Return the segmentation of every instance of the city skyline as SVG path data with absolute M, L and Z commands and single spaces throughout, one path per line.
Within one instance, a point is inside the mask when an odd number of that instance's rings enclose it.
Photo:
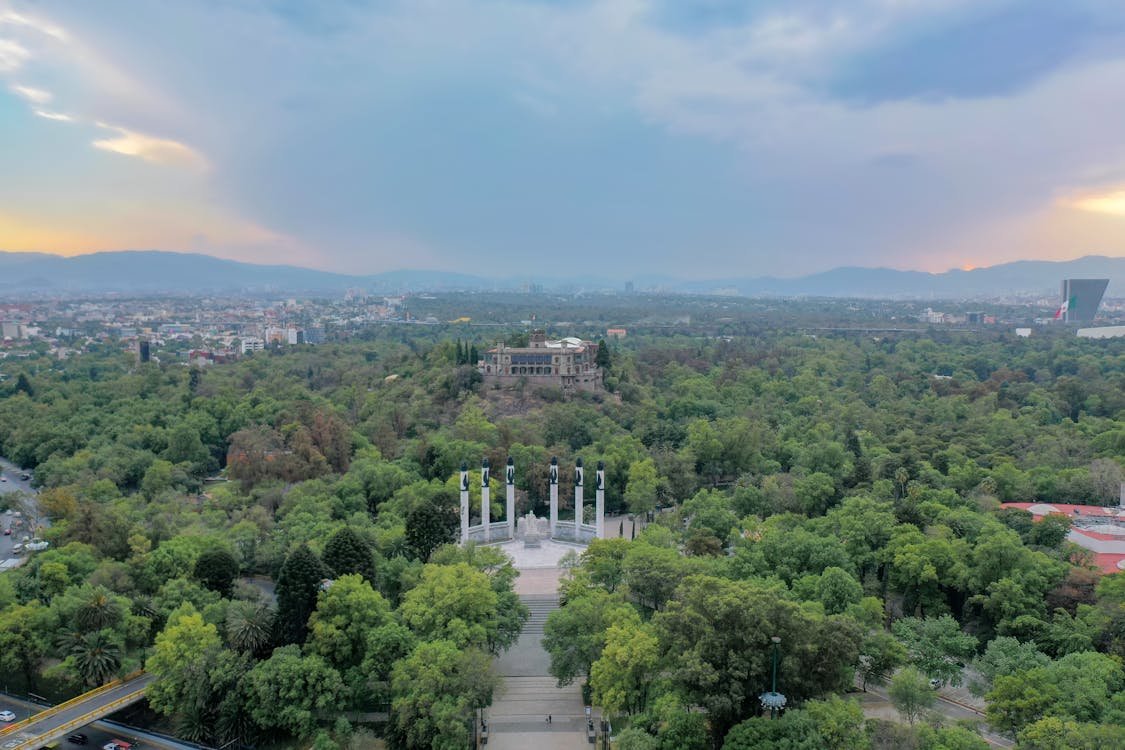
M 1061 260 L 1091 254 L 1120 256 L 1125 238 L 1125 149 L 1117 125 L 1125 116 L 1125 91 L 1115 84 L 1125 72 L 1125 11 L 1109 2 L 943 2 L 767 3 L 572 0 L 293 3 L 267 0 L 164 4 L 112 0 L 95 5 L 0 0 L 0 118 L 6 133 L 0 152 L 0 250 L 72 254 L 121 249 L 161 249 L 359 274 L 402 269 L 525 273 L 566 260 L 622 276 L 635 269 L 681 277 L 795 275 L 848 265 L 940 271 L 1027 259 Z

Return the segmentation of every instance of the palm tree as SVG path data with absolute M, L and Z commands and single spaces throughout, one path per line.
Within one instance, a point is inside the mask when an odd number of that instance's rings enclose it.
M 269 604 L 245 601 L 236 601 L 231 603 L 227 615 L 226 633 L 228 642 L 233 649 L 244 653 L 259 654 L 272 643 L 273 626 L 275 615 Z
M 120 621 L 123 616 L 121 605 L 108 590 L 98 585 L 90 590 L 86 599 L 75 613 L 75 621 L 83 632 L 97 631 L 111 626 Z
M 68 654 L 73 657 L 75 668 L 88 685 L 97 686 L 109 681 L 121 666 L 122 646 L 114 637 L 112 631 L 102 630 L 83 634 L 74 639 Z

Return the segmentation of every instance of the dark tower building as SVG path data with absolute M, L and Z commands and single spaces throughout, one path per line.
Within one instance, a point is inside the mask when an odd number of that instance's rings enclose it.
M 1062 281 L 1062 300 L 1059 310 L 1055 317 L 1063 322 L 1092 322 L 1108 285 L 1109 279 L 1067 279 Z

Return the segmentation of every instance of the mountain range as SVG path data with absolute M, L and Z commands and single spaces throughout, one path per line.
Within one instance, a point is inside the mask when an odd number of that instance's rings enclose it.
M 110 251 L 70 257 L 41 253 L 0 252 L 0 297 L 13 296 L 117 292 L 138 294 L 252 292 L 337 293 L 353 287 L 372 293 L 510 290 L 536 285 L 548 291 L 581 291 L 622 290 L 624 281 L 592 276 L 558 278 L 545 276 L 493 278 L 437 271 L 393 271 L 370 275 L 348 275 L 292 266 L 251 264 L 199 254 L 158 251 Z M 665 276 L 641 276 L 632 280 L 637 291 L 791 297 L 799 296 L 938 299 L 975 299 L 1058 294 L 1063 278 L 1110 278 L 1108 297 L 1125 297 L 1125 257 L 1088 256 L 1068 261 L 1020 261 L 966 271 L 957 269 L 939 273 L 848 266 L 792 278 L 753 277 L 687 281 Z

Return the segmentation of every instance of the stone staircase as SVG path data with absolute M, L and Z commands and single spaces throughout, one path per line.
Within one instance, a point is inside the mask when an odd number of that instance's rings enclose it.
M 496 661 L 496 672 L 502 679 L 487 714 L 491 732 L 490 747 L 502 748 L 529 747 L 527 734 L 551 733 L 555 739 L 538 741 L 544 750 L 555 747 L 577 747 L 584 744 L 585 718 L 579 685 L 573 684 L 560 688 L 549 672 L 549 657 L 541 645 L 546 619 L 560 605 L 556 594 L 526 594 L 519 597 L 529 611 L 529 619 L 525 624 L 518 642 Z M 549 714 L 552 719 L 550 725 L 545 720 Z
M 549 594 L 537 594 L 535 595 L 522 595 L 519 600 L 529 609 L 529 618 L 522 629 L 522 634 L 537 634 L 541 639 L 548 614 L 559 608 L 559 599 L 557 595 Z

